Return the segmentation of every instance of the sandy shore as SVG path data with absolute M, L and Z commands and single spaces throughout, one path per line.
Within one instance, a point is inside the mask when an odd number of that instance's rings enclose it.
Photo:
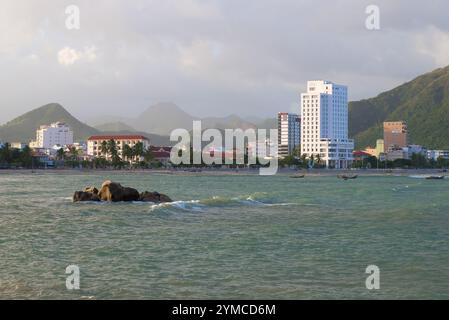
M 87 169 L 37 169 L 33 170 L 27 169 L 1 169 L 0 175 L 22 174 L 27 175 L 34 174 L 38 175 L 43 174 L 54 175 L 62 174 L 66 175 L 101 174 L 133 174 L 166 175 L 184 175 L 193 176 L 222 175 L 259 175 L 259 169 L 219 169 L 183 170 L 149 169 L 121 170 Z M 283 168 L 278 170 L 277 175 L 288 175 L 303 174 L 307 176 L 335 176 L 341 174 L 346 174 L 364 176 L 401 176 L 424 175 L 449 175 L 449 173 L 443 173 L 441 169 L 408 169 L 378 170 L 374 169 L 366 170 L 334 170 L 324 169 L 298 170 Z

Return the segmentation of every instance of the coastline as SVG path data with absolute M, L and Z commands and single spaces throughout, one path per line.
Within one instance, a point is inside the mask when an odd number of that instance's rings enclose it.
M 136 174 L 161 175 L 194 176 L 253 176 L 259 174 L 259 169 L 201 169 L 201 171 L 158 169 L 124 169 L 120 170 L 110 169 L 20 169 L 0 169 L 0 176 L 13 174 L 22 175 L 28 175 L 33 174 L 40 175 L 44 174 L 53 175 L 63 174 L 68 175 L 103 174 L 117 174 L 132 175 Z M 358 175 L 359 177 L 380 176 L 401 176 L 428 175 L 449 176 L 440 169 L 391 169 L 387 170 L 383 169 L 364 169 L 342 170 L 324 169 L 298 170 L 286 168 L 278 169 L 276 176 L 289 176 L 297 174 L 303 174 L 307 177 L 323 177 L 336 176 L 340 174 L 345 174 Z

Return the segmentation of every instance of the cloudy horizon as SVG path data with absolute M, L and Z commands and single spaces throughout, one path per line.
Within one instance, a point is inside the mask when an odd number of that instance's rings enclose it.
M 58 102 L 84 122 L 105 114 L 126 117 L 138 114 L 151 105 L 164 101 L 173 102 L 194 116 L 221 116 L 237 114 L 243 117 L 272 117 L 279 111 L 298 112 L 299 93 L 305 89 L 307 80 L 322 79 L 348 85 L 351 100 L 369 98 L 410 80 L 419 75 L 449 64 L 449 25 L 445 0 L 434 0 L 431 5 L 416 1 L 393 2 L 385 0 L 372 1 L 346 0 L 327 2 L 284 0 L 251 0 L 243 2 L 235 0 L 138 0 L 131 2 L 116 0 L 100 0 L 93 3 L 87 0 L 57 1 L 18 1 L 6 0 L 0 5 L 0 82 L 2 86 L 0 124 L 49 102 Z M 380 10 L 380 30 L 372 31 L 365 28 L 366 6 L 376 4 Z M 80 10 L 80 30 L 69 30 L 66 26 L 66 7 L 75 4 Z

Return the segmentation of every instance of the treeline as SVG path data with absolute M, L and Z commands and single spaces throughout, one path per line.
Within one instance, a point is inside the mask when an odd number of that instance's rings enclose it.
M 40 163 L 34 163 L 36 162 L 33 157 L 32 150 L 27 146 L 21 149 L 12 148 L 9 143 L 4 143 L 0 148 L 0 168 L 15 168 L 20 167 L 27 168 L 38 167 Z
M 449 167 L 449 160 L 439 157 L 436 161 L 432 159 L 428 159 L 424 155 L 415 153 L 411 157 L 411 159 L 399 159 L 392 161 L 380 161 L 375 157 L 370 157 L 364 160 L 354 161 L 353 166 L 355 168 L 364 168 L 373 169 L 378 168 L 385 169 L 400 169 L 398 168 L 407 169 L 443 169 Z
M 70 167 L 75 168 L 79 167 L 95 169 L 98 168 L 104 169 L 109 168 L 119 169 L 128 168 L 157 168 L 163 165 L 155 159 L 150 149 L 145 149 L 143 143 L 140 142 L 135 144 L 134 146 L 124 145 L 120 156 L 119 147 L 114 139 L 108 141 L 103 141 L 99 148 L 101 155 L 90 160 L 80 160 L 79 157 L 78 150 L 73 147 L 67 153 L 62 149 L 58 150 L 57 154 L 58 166 L 61 166 L 61 161 L 63 161 L 65 167 Z

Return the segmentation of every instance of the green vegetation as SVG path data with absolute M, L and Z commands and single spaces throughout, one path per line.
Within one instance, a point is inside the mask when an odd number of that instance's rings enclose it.
M 47 125 L 58 121 L 67 123 L 74 132 L 74 140 L 85 140 L 92 135 L 99 134 L 99 131 L 79 121 L 68 112 L 60 105 L 55 103 L 48 104 L 29 112 L 1 126 L 0 127 L 0 141 L 21 142 L 26 142 L 35 139 L 37 129 L 42 125 Z
M 353 161 L 353 168 L 364 169 L 393 169 L 397 168 L 408 169 L 444 169 L 449 167 L 449 161 L 441 157 L 436 161 L 432 160 L 428 160 L 424 155 L 416 153 L 412 155 L 411 159 L 400 159 L 393 161 L 380 161 L 375 157 L 369 157 L 363 160 Z
M 19 149 L 11 148 L 10 143 L 5 143 L 0 149 L 0 168 L 30 168 L 34 167 L 32 152 L 32 150 L 27 146 L 21 150 Z
M 411 143 L 423 145 L 431 149 L 449 149 L 449 67 L 445 67 L 423 75 L 390 91 L 385 92 L 374 98 L 349 103 L 349 133 L 356 141 L 356 148 L 361 149 L 369 145 L 374 146 L 377 139 L 383 136 L 382 127 L 384 121 L 396 121 L 403 120 L 407 121 Z

